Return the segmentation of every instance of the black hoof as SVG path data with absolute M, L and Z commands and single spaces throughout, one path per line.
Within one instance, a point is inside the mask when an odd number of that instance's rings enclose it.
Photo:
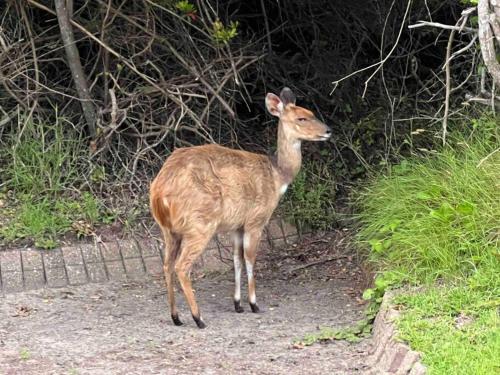
M 206 327 L 206 324 L 198 317 L 193 316 L 193 318 L 198 327 L 198 328 L 203 329 Z
M 235 311 L 238 313 L 243 313 L 244 311 L 244 309 L 242 308 L 239 300 L 235 300 L 234 303 Z
M 259 313 L 260 311 L 259 306 L 258 308 L 257 304 L 254 304 L 250 303 L 250 306 L 253 313 Z
M 176 326 L 180 326 L 183 325 L 182 321 L 180 321 L 179 317 L 176 313 L 176 315 L 171 315 L 172 320 Z

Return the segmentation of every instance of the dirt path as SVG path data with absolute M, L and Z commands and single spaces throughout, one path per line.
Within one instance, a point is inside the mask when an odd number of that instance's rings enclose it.
M 202 331 L 196 328 L 182 297 L 178 298 L 184 326 L 176 327 L 171 323 L 167 309 L 164 285 L 160 280 L 137 283 L 108 283 L 8 294 L 0 300 L 0 374 L 235 374 L 242 373 L 277 374 L 354 374 L 363 372 L 363 362 L 370 342 L 352 344 L 341 342 L 315 345 L 301 349 L 292 349 L 292 341 L 323 326 L 340 327 L 352 323 L 361 317 L 361 307 L 356 298 L 352 297 L 353 280 L 326 277 L 329 272 L 320 272 L 309 266 L 300 276 L 288 277 L 284 270 L 281 274 L 268 259 L 260 271 L 257 294 L 262 313 L 253 315 L 247 305 L 243 314 L 233 312 L 232 293 L 232 273 L 227 273 L 199 279 L 194 285 L 201 310 L 208 327 Z

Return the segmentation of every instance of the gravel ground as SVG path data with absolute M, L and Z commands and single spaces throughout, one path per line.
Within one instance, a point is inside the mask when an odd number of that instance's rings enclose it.
M 296 255 L 302 252 L 300 246 L 291 250 L 293 256 L 286 256 L 287 261 L 277 267 L 272 253 L 264 259 L 257 275 L 257 296 L 262 312 L 254 315 L 246 304 L 244 314 L 236 314 L 233 309 L 232 294 L 233 287 L 232 272 L 207 275 L 193 282 L 198 302 L 207 327 L 204 331 L 197 329 L 182 296 L 177 292 L 180 315 L 185 324 L 181 327 L 174 326 L 169 317 L 164 286 L 162 280 L 146 280 L 136 283 L 117 283 L 93 284 L 57 289 L 45 289 L 6 295 L 0 299 L 0 374 L 236 374 L 243 373 L 276 374 L 359 374 L 366 370 L 364 365 L 370 341 L 353 344 L 338 341 L 296 349 L 293 345 L 294 340 L 323 326 L 340 327 L 348 325 L 361 318 L 362 306 L 359 302 L 360 280 L 346 270 L 353 258 L 331 261 L 290 272 L 310 260 Z M 322 250 L 316 250 L 323 256 L 328 255 Z

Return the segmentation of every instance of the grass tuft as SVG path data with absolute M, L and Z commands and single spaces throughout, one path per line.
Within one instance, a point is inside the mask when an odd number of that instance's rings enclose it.
M 361 245 L 369 248 L 369 257 L 379 268 L 396 274 L 401 281 L 422 282 L 432 281 L 442 277 L 461 277 L 471 275 L 481 266 L 488 267 L 498 262 L 500 233 L 500 201 L 498 193 L 500 189 L 500 152 L 492 153 L 499 143 L 496 133 L 493 137 L 473 139 L 456 143 L 456 149 L 447 149 L 436 155 L 428 158 L 411 159 L 393 167 L 387 174 L 376 178 L 361 192 L 357 200 L 361 227 L 358 237 Z M 481 161 L 489 155 L 488 159 Z
M 6 162 L 2 171 L 6 179 L 8 188 L 18 194 L 32 194 L 34 198 L 56 196 L 72 185 L 81 178 L 85 152 L 81 135 L 73 129 L 72 125 L 63 118 L 57 117 L 54 123 L 41 122 L 35 118 L 27 119 L 19 118 L 22 124 L 17 131 L 9 134 L 1 156 Z
M 70 231 L 76 232 L 77 236 L 90 235 L 95 224 L 109 221 L 111 217 L 100 200 L 89 191 L 82 192 L 80 186 L 88 185 L 83 176 L 88 175 L 88 165 L 84 140 L 71 124 L 63 118 L 57 117 L 52 124 L 35 117 L 27 119 L 20 116 L 18 129 L 9 133 L 5 142 L 0 149 L 0 175 L 5 177 L 0 188 L 0 244 L 8 244 L 20 239 L 28 240 L 41 248 L 56 248 L 58 237 Z

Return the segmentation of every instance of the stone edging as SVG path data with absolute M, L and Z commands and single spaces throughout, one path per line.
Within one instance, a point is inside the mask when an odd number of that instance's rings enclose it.
M 0 251 L 0 297 L 6 294 L 41 288 L 54 288 L 91 283 L 100 283 L 110 281 L 131 281 L 142 280 L 148 277 L 162 277 L 163 244 L 161 240 L 150 238 L 138 238 L 130 237 L 103 243 L 90 243 L 80 242 L 50 250 L 43 250 L 32 248 L 18 248 Z M 232 264 L 232 238 L 228 235 L 220 235 L 212 239 L 203 255 L 198 259 L 194 269 L 194 274 L 208 272 L 220 272 L 230 268 Z M 287 223 L 279 217 L 273 217 L 266 228 L 262 237 L 260 247 L 281 247 L 291 244 L 296 243 L 299 235 L 295 227 Z
M 383 298 L 379 312 L 376 317 L 373 330 L 373 348 L 370 353 L 370 357 L 368 361 L 371 368 L 370 374 L 398 374 L 420 375 L 427 374 L 427 369 L 420 361 L 420 353 L 413 351 L 404 343 L 397 340 L 397 331 L 394 320 L 398 318 L 400 313 L 392 307 L 392 300 L 395 294 L 391 292 L 386 292 Z

